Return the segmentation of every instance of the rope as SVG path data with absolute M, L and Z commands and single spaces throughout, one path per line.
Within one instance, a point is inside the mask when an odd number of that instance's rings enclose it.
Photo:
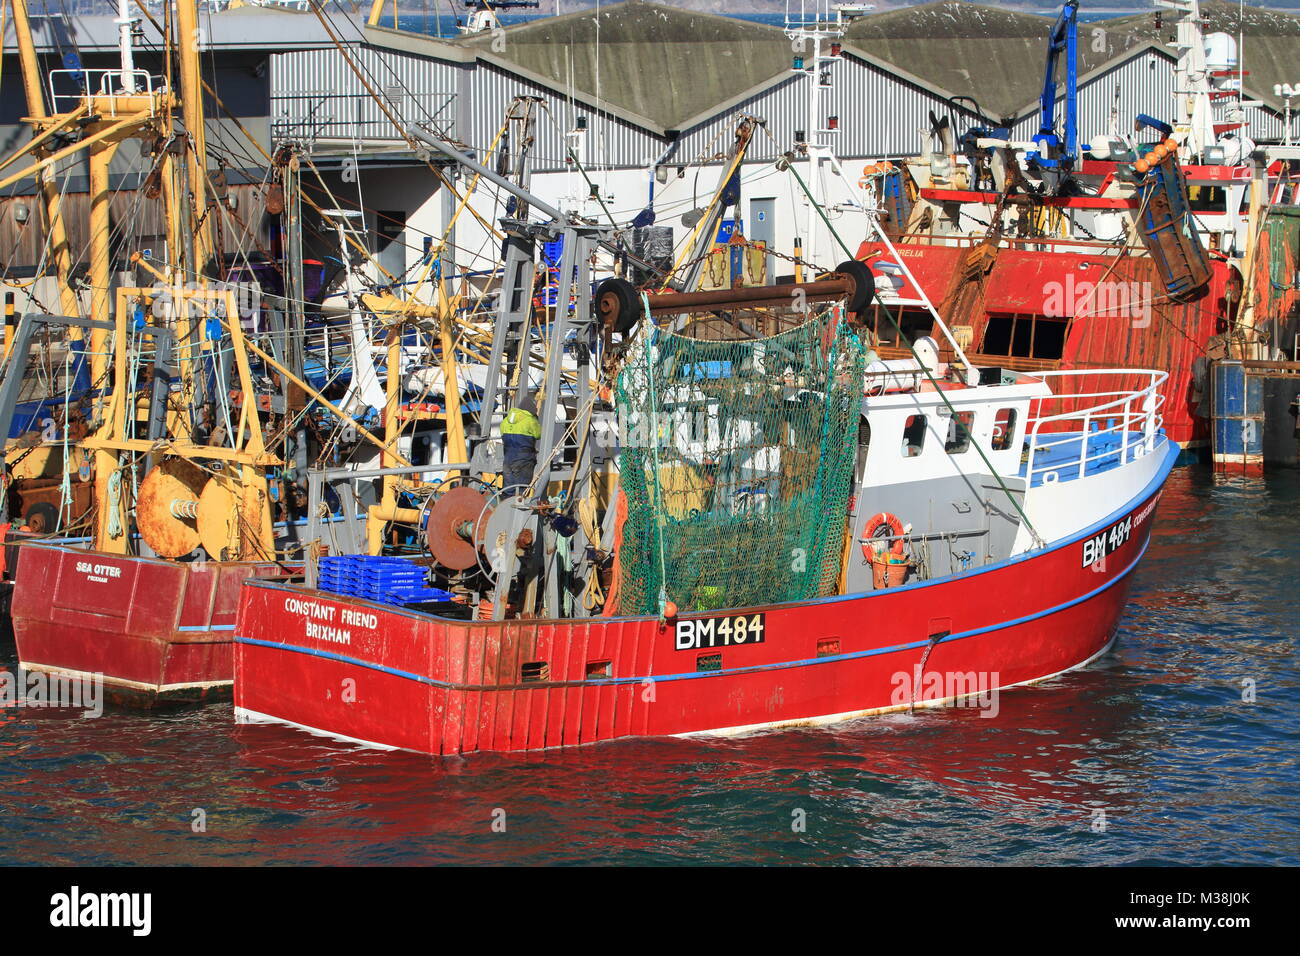
M 660 490 L 659 428 L 657 414 L 657 401 L 654 368 L 651 358 L 651 345 L 653 325 L 647 293 L 641 292 L 645 323 L 645 347 L 651 426 L 652 455 L 655 469 L 654 492 L 655 521 L 660 580 L 658 599 L 658 615 L 661 626 L 666 619 L 667 596 L 665 587 L 666 579 L 666 562 L 664 548 L 663 508 Z
M 989 459 L 979 442 L 973 439 L 965 425 L 960 422 L 955 408 L 928 367 L 920 358 L 911 342 L 907 340 L 889 308 L 883 303 L 879 303 L 882 310 L 896 331 L 899 342 L 905 342 L 921 370 L 949 411 L 959 431 L 966 431 L 969 443 L 974 447 L 1023 522 L 1032 537 L 1035 547 L 1046 548 L 1046 542 L 1036 530 L 1024 510 Z M 792 164 L 786 164 L 833 237 L 850 257 L 856 259 L 827 217 Z
M 115 539 L 121 537 L 123 530 L 121 518 L 121 504 L 120 497 L 122 469 L 117 467 L 110 473 L 107 488 L 108 503 L 107 530 L 109 538 Z

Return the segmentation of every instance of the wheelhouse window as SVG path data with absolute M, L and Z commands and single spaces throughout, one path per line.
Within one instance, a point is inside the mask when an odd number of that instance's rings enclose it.
M 1066 317 L 1027 315 L 994 314 L 990 316 L 984 332 L 981 352 L 988 355 L 1004 355 L 1010 357 L 1034 358 L 1051 360 L 1062 358 L 1069 323 Z
M 924 448 L 926 433 L 926 416 L 917 414 L 909 417 L 905 424 L 901 449 L 902 455 L 907 458 L 919 456 Z
M 992 450 L 999 451 L 1007 450 L 1012 447 L 1017 421 L 1017 411 L 1013 408 L 1004 408 L 998 410 L 995 416 L 991 446 Z
M 945 441 L 945 451 L 950 455 L 962 454 L 969 450 L 970 444 L 970 438 L 974 422 L 974 411 L 957 412 L 949 421 L 949 427 L 947 437 Z
M 873 327 L 881 346 L 906 348 L 920 337 L 931 335 L 934 330 L 934 319 L 928 310 L 903 308 L 898 311 L 893 320 L 885 314 L 883 307 L 874 305 Z M 902 333 L 901 340 L 899 334 L 900 329 Z

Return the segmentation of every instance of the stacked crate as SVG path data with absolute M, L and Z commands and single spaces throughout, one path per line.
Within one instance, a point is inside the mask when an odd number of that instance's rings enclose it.
M 380 603 L 399 605 L 451 600 L 451 592 L 425 586 L 425 567 L 405 558 L 362 555 L 345 556 L 328 556 L 320 559 L 319 566 L 318 586 L 320 590 L 353 596 Z

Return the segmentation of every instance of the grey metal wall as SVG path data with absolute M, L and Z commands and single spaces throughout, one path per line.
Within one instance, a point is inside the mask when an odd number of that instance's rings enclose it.
M 832 141 L 838 156 L 844 159 L 893 158 L 914 155 L 920 149 L 930 110 L 939 115 L 956 112 L 964 125 L 971 114 L 955 109 L 948 101 L 864 61 L 847 55 L 834 67 L 833 82 L 824 95 L 821 122 L 833 114 L 839 118 L 839 130 Z M 771 160 L 794 145 L 796 131 L 809 127 L 809 85 L 816 78 L 792 71 L 790 76 L 773 87 L 684 132 L 675 160 L 693 159 L 729 146 L 729 134 L 739 113 L 749 113 L 767 120 L 767 136 L 760 131 L 747 156 L 756 160 Z
M 576 127 L 577 116 L 586 116 L 588 124 L 586 165 L 593 167 L 645 167 L 654 162 L 665 150 L 668 141 L 645 129 L 581 102 L 569 101 L 562 91 L 535 83 L 480 60 L 469 73 L 468 99 L 463 105 L 467 124 L 462 140 L 480 150 L 486 149 L 500 128 L 511 100 L 517 95 L 540 96 L 547 107 L 537 121 L 534 154 L 535 169 L 540 172 L 565 169 L 566 154 L 563 133 Z
M 1118 88 L 1118 127 L 1121 133 L 1130 132 L 1136 114 L 1144 113 L 1166 120 L 1173 104 L 1173 63 L 1168 59 L 1149 49 L 1080 85 L 1078 129 L 1081 142 L 1086 142 L 1094 136 L 1109 132 L 1112 110 L 1116 105 L 1116 92 Z M 1013 129 L 1013 138 L 1027 140 L 1038 130 L 1040 123 L 1039 113 L 1035 110 L 1023 116 Z M 1057 102 L 1058 125 L 1064 109 L 1064 97 Z
M 1273 112 L 1267 108 L 1253 107 L 1246 107 L 1245 112 L 1248 124 L 1249 135 L 1256 141 L 1265 140 L 1280 142 L 1285 141 L 1286 135 L 1284 115 Z M 1297 131 L 1300 131 L 1300 100 L 1295 100 L 1292 105 L 1291 123 L 1292 131 L 1292 141 L 1295 142 Z
M 664 153 L 669 140 L 628 120 L 569 98 L 561 85 L 534 82 L 487 61 L 460 63 L 353 43 L 349 50 L 373 87 L 381 91 L 404 121 L 425 122 L 479 149 L 486 149 L 500 126 L 511 99 L 517 95 L 540 96 L 548 106 L 537 124 L 536 170 L 556 171 L 566 167 L 563 131 L 574 128 L 578 115 L 588 118 L 588 164 L 593 168 L 644 168 Z M 920 149 L 930 113 L 954 115 L 960 132 L 973 118 L 941 97 L 855 56 L 847 55 L 836 64 L 822 113 L 839 117 L 840 132 L 833 139 L 837 154 L 846 160 L 910 156 Z M 273 54 L 270 65 L 272 128 L 279 133 L 297 123 L 317 126 L 321 138 L 393 139 L 396 133 L 340 53 L 333 48 Z M 791 73 L 787 78 L 683 131 L 672 162 L 695 162 L 728 148 L 737 115 L 745 112 L 767 119 L 766 133 L 760 132 L 750 149 L 751 160 L 770 160 L 793 145 L 796 131 L 808 127 L 808 75 Z M 1148 49 L 1081 85 L 1079 131 L 1084 141 L 1109 129 L 1118 88 L 1118 123 L 1126 131 L 1140 111 L 1163 117 L 1169 112 L 1173 97 L 1173 64 L 1170 58 Z M 1254 139 L 1281 139 L 1282 118 L 1267 109 L 1247 108 Z M 1012 129 L 1016 139 L 1027 139 L 1038 129 L 1038 112 L 1029 109 Z
M 317 138 L 395 139 L 399 135 L 357 75 L 358 69 L 369 85 L 384 98 L 393 113 L 402 121 L 426 123 L 454 134 L 461 69 L 455 63 L 352 43 L 347 49 L 355 71 L 338 49 L 298 50 L 272 55 L 270 64 L 272 128 L 281 133 L 298 127 L 316 131 Z
M 1144 113 L 1169 122 L 1174 105 L 1174 60 L 1151 50 L 1147 50 L 1087 81 L 1079 89 L 1079 133 L 1081 141 L 1086 143 L 1092 136 L 1109 132 L 1112 108 L 1118 103 L 1118 128 L 1123 133 L 1130 132 L 1137 113 Z M 1249 135 L 1256 140 L 1281 140 L 1284 135 L 1284 123 L 1280 116 L 1266 108 L 1246 107 Z M 1013 137 L 1026 140 L 1039 129 L 1039 117 L 1036 110 L 1022 117 L 1014 128 Z M 1063 99 L 1057 103 L 1057 117 L 1063 114 Z

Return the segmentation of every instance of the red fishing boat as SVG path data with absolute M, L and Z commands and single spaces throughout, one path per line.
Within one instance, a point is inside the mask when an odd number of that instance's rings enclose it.
M 1179 451 L 1159 430 L 1159 374 L 1143 390 L 1094 397 L 1092 408 L 1055 417 L 1043 377 L 1030 375 L 1012 385 L 969 388 L 948 396 L 959 414 L 973 414 L 973 433 L 996 468 L 1009 454 L 1016 468 L 1002 480 L 1023 496 L 1023 520 L 999 506 L 994 476 L 972 469 L 951 499 L 939 506 L 937 493 L 952 462 L 941 430 L 905 462 L 917 475 L 902 488 L 895 481 L 916 403 L 932 409 L 941 404 L 934 394 L 887 393 L 865 414 L 872 431 L 866 466 L 848 522 L 854 537 L 848 592 L 806 601 L 652 615 L 495 621 L 459 620 L 313 589 L 254 580 L 246 584 L 236 626 L 236 715 L 241 721 L 275 720 L 348 740 L 433 754 L 530 750 L 638 736 L 740 731 L 826 722 L 958 701 L 1044 679 L 1090 662 L 1113 640 L 1133 574 L 1146 550 L 1161 489 Z M 925 540 L 964 540 L 972 566 L 931 577 L 893 586 L 873 572 L 880 557 L 869 548 L 875 515 L 887 508 L 909 523 L 901 535 L 913 552 Z M 970 514 L 969 525 L 998 538 L 997 523 L 1005 521 L 1005 554 L 990 554 L 952 527 L 943 531 L 944 512 Z M 1007 445 L 994 437 L 1002 410 L 1026 412 L 1035 407 Z
M 1085 144 L 1077 127 L 1077 0 L 1066 0 L 1048 39 L 1039 131 L 1027 140 L 994 120 L 974 120 L 958 135 L 953 117 L 931 117 L 932 151 L 905 162 L 868 164 L 861 184 L 877 194 L 908 276 L 892 276 L 900 326 L 875 321 L 884 357 L 906 355 L 904 338 L 929 332 L 931 302 L 977 362 L 1024 370 L 1155 368 L 1170 373 L 1163 390 L 1167 434 L 1186 449 L 1209 449 L 1210 363 L 1233 354 L 1252 359 L 1289 340 L 1289 316 L 1296 294 L 1281 277 L 1296 269 L 1295 251 L 1272 238 L 1267 206 L 1295 201 L 1295 184 L 1284 162 L 1269 163 L 1246 135 L 1235 39 L 1222 33 L 1206 37 L 1196 0 L 1166 4 L 1180 52 L 1173 85 L 1181 94 L 1167 118 L 1163 102 L 1121 122 L 1116 107 L 1109 132 L 1093 131 Z M 891 251 L 869 239 L 858 250 L 858 258 L 890 265 Z
M 229 698 L 233 679 L 233 649 L 231 641 L 241 582 L 251 577 L 285 578 L 290 570 L 274 563 L 206 562 L 181 563 L 97 552 L 58 543 L 24 543 L 11 606 L 21 665 L 25 670 L 48 672 L 91 680 L 102 679 L 106 697 L 116 702 L 150 706 Z
M 941 317 L 929 310 L 932 337 L 904 338 L 907 357 L 883 360 L 872 351 L 871 320 L 896 315 L 879 292 L 891 271 L 852 260 L 813 280 L 772 287 L 640 291 L 621 278 L 606 278 L 593 293 L 585 272 L 608 230 L 565 215 L 434 135 L 413 133 L 551 221 L 543 226 L 501 220 L 509 232 L 562 243 L 560 302 L 543 334 L 511 295 L 500 297 L 474 452 L 466 474 L 429 494 L 423 510 L 423 561 L 381 556 L 323 558 L 304 584 L 245 583 L 235 627 L 235 711 L 238 721 L 275 721 L 366 744 L 438 754 L 539 749 L 646 735 L 741 732 L 970 700 L 1085 665 L 1112 642 L 1132 576 L 1146 548 L 1162 486 L 1179 452 L 1162 427 L 1164 373 L 1124 370 L 1029 372 L 975 365 Z M 546 336 L 539 421 L 547 424 L 529 455 L 530 484 L 499 487 L 488 479 L 503 466 L 492 450 L 509 389 L 513 361 L 530 335 Z M 505 276 L 534 273 L 529 242 L 512 245 Z M 884 231 L 876 237 L 905 281 L 914 281 Z M 355 481 L 392 481 L 411 468 L 352 473 Z M 338 474 L 312 473 L 313 487 Z

